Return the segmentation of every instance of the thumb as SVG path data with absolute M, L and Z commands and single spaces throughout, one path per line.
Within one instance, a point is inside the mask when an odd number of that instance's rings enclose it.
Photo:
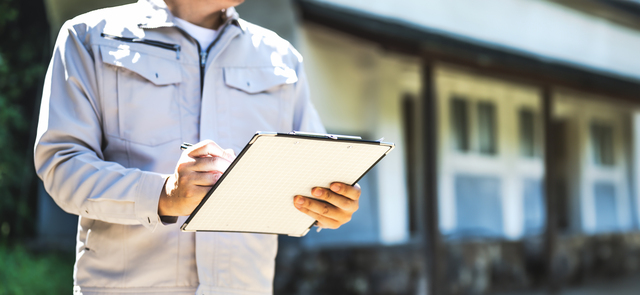
M 188 156 L 192 158 L 207 157 L 213 157 L 215 156 L 227 159 L 229 159 L 227 152 L 218 145 L 218 144 L 211 140 L 206 140 L 196 144 L 192 146 L 191 150 L 188 152 Z

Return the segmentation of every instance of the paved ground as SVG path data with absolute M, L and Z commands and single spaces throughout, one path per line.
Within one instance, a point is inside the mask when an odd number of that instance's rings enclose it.
M 621 278 L 618 278 L 607 281 L 600 281 L 588 282 L 581 286 L 569 287 L 562 290 L 558 295 L 640 295 L 640 274 L 637 274 Z M 539 291 L 535 292 L 520 292 L 498 293 L 492 295 L 540 295 L 549 294 L 548 292 Z

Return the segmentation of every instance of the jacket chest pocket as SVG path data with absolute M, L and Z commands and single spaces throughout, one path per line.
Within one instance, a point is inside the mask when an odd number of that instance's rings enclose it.
M 240 135 L 233 139 L 234 144 L 241 147 L 258 131 L 290 132 L 293 120 L 294 91 L 293 86 L 298 80 L 296 73 L 291 68 L 267 67 L 224 67 L 225 98 L 231 103 L 231 118 L 238 124 L 234 124 L 234 133 Z
M 127 45 L 116 48 L 107 46 L 100 46 L 102 62 L 110 66 L 106 67 L 109 75 L 105 74 L 104 89 L 105 119 L 106 133 L 111 136 L 115 136 L 124 140 L 143 145 L 154 146 L 180 139 L 181 135 L 179 98 L 180 92 L 179 86 L 182 80 L 181 69 L 178 61 L 147 54 L 143 52 L 131 50 Z

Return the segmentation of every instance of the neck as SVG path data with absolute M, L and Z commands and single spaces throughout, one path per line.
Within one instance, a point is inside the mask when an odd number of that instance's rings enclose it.
M 222 7 L 211 1 L 201 0 L 164 0 L 168 8 L 174 16 L 187 21 L 198 26 L 211 29 L 217 30 L 222 23 L 222 10 L 229 7 Z

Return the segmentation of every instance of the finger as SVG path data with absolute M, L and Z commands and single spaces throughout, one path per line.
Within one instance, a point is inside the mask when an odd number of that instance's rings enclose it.
M 299 209 L 304 208 L 308 210 L 316 213 L 323 216 L 345 223 L 350 217 L 348 213 L 333 205 L 328 203 L 316 200 L 312 198 L 307 198 L 300 196 L 296 196 L 294 199 L 294 205 Z
M 358 201 L 349 198 L 339 194 L 335 193 L 330 190 L 323 188 L 316 187 L 312 189 L 312 195 L 316 198 L 327 202 L 343 210 L 350 212 L 355 212 L 358 208 Z
M 212 157 L 206 157 L 196 158 L 193 164 L 190 168 L 190 170 L 200 172 L 215 172 L 224 173 L 228 169 L 231 164 L 231 162 L 227 159 L 216 156 Z
M 331 191 L 348 198 L 355 201 L 359 200 L 361 193 L 361 189 L 358 183 L 352 186 L 350 185 L 338 182 L 333 182 L 330 186 Z
M 205 140 L 194 145 L 191 150 L 187 150 L 188 152 L 188 156 L 192 158 L 207 157 L 215 156 L 227 159 L 227 160 L 232 161 L 233 159 L 231 155 L 225 150 L 221 148 L 218 144 L 213 141 L 209 140 Z
M 224 150 L 225 152 L 229 157 L 233 161 L 237 157 L 234 150 L 232 149 L 226 149 Z
M 183 181 L 185 182 L 180 185 L 208 187 L 212 187 L 219 180 L 223 173 L 215 173 L 192 173 L 187 176 L 183 177 Z
M 297 209 L 318 221 L 318 226 L 324 228 L 337 229 L 342 223 L 336 220 L 323 215 L 317 213 L 306 208 L 302 207 Z

